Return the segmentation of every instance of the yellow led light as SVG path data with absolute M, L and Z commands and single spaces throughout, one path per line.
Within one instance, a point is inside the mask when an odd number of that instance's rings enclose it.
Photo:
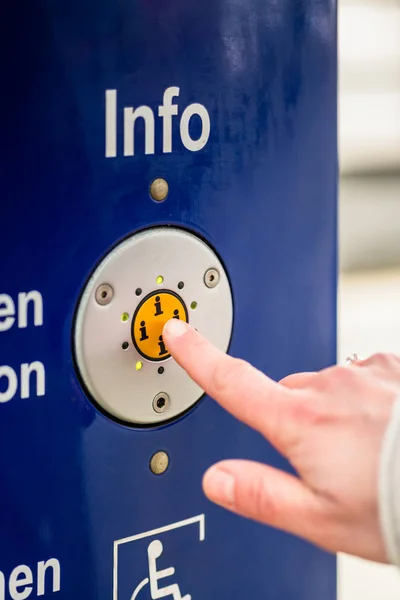
M 138 371 L 142 370 L 143 366 L 143 363 L 140 361 L 139 360 L 136 364 L 136 370 Z
M 158 276 L 156 279 L 156 283 L 159 285 L 161 285 L 164 281 L 164 280 L 163 276 Z

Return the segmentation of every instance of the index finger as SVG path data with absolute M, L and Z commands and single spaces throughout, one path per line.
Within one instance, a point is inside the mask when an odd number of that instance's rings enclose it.
M 229 356 L 222 352 L 187 324 L 177 319 L 171 319 L 164 327 L 163 336 L 169 351 L 175 359 L 203 390 L 234 416 L 265 435 L 273 445 L 282 450 L 286 442 L 290 423 L 289 415 L 293 394 L 291 390 L 275 382 L 246 362 Z

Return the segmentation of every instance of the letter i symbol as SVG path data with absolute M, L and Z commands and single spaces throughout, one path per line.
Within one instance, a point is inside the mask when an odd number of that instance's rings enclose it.
M 141 335 L 140 340 L 141 341 L 143 341 L 149 338 L 149 337 L 147 334 L 146 326 L 145 321 L 142 321 L 140 325 L 141 325 L 140 330 Z
M 156 311 L 154 316 L 158 316 L 163 314 L 163 312 L 161 308 L 161 301 L 160 296 L 156 296 L 155 301 L 155 307 Z
M 161 334 L 159 337 L 159 342 L 158 344 L 160 349 L 159 356 L 161 356 L 168 353 L 165 344 L 163 340 L 163 336 Z

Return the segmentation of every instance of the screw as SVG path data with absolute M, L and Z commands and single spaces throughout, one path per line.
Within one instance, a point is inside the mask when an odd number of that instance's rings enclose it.
M 113 297 L 114 293 L 113 289 L 110 285 L 106 284 L 103 284 L 98 287 L 96 291 L 95 296 L 97 303 L 103 306 L 108 305 L 111 301 Z
M 160 475 L 164 473 L 167 469 L 169 465 L 169 457 L 167 453 L 163 451 L 157 451 L 152 457 L 150 461 L 150 468 L 153 474 Z
M 153 410 L 157 413 L 164 413 L 168 408 L 170 404 L 170 399 L 167 393 L 161 392 L 156 395 L 153 400 Z
M 208 270 L 207 270 L 204 276 L 204 281 L 205 285 L 209 288 L 213 288 L 217 286 L 218 285 L 220 280 L 220 275 L 219 273 L 216 269 L 212 268 Z
M 165 200 L 167 196 L 169 191 L 169 187 L 167 181 L 162 178 L 157 178 L 151 183 L 150 188 L 150 194 L 153 200 L 157 202 L 161 202 Z

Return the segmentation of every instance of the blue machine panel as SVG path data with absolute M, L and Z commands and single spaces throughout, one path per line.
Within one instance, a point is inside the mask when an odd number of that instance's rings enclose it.
M 220 254 L 229 275 L 234 299 L 234 325 L 230 353 L 246 359 L 275 379 L 295 371 L 320 369 L 335 362 L 337 145 L 336 140 L 336 8 L 333 0 L 129 0 L 21 0 L 3 5 L 1 184 L 0 231 L 0 465 L 1 481 L 0 544 L 0 600 L 41 596 L 85 600 L 148 600 L 160 597 L 150 586 L 156 560 L 158 569 L 176 568 L 166 598 L 191 600 L 334 600 L 336 596 L 336 559 L 285 534 L 239 518 L 207 502 L 201 490 L 201 476 L 211 463 L 227 457 L 250 458 L 288 469 L 284 460 L 257 434 L 234 420 L 206 396 L 190 413 L 163 428 L 131 429 L 102 415 L 84 394 L 74 369 L 71 336 L 74 313 L 82 288 L 95 265 L 114 244 L 136 231 L 155 225 L 176 224 L 202 236 Z M 158 110 L 166 88 L 179 87 L 170 135 Z M 159 448 L 170 454 L 170 469 L 158 478 L 149 471 L 149 459 Z M 149 196 L 149 185 L 155 177 L 164 177 L 171 188 L 166 202 L 156 203 Z M 148 107 L 147 120 L 137 119 L 133 141 L 124 129 L 124 121 L 139 105 Z M 185 120 L 183 111 L 192 104 L 201 105 L 200 114 Z

